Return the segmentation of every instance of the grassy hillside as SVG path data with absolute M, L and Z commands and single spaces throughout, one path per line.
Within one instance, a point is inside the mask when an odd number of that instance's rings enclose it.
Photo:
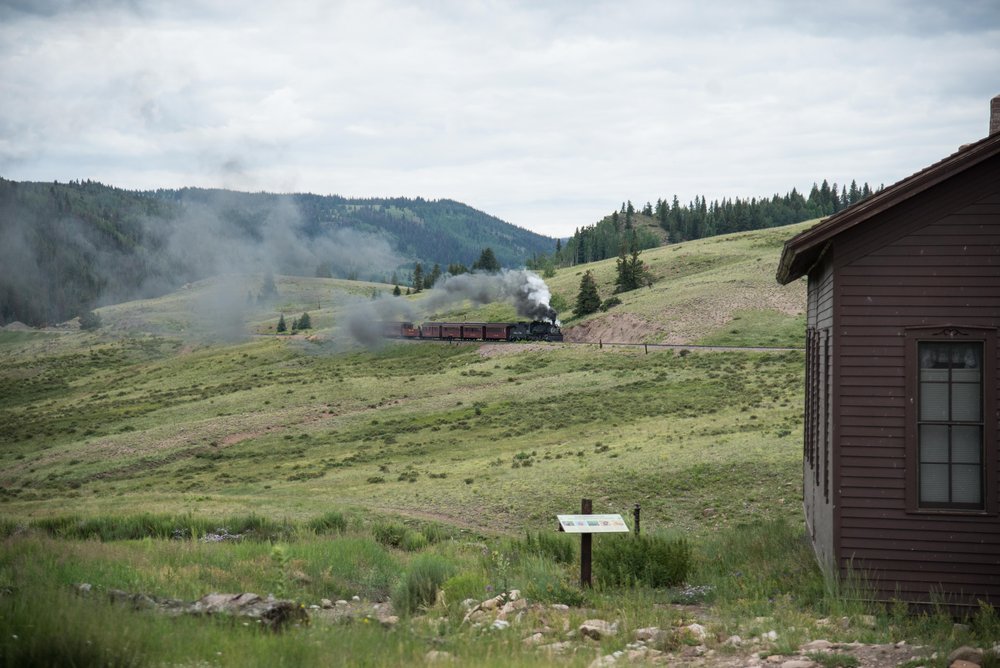
M 346 309 L 388 286 L 330 279 L 280 278 L 278 298 L 262 306 L 243 293 L 257 278 L 205 281 L 162 298 L 101 308 L 104 327 L 99 333 L 65 333 L 58 336 L 5 333 L 0 339 L 3 423 L 0 477 L 8 510 L 15 515 L 36 516 L 60 511 L 69 497 L 80 512 L 113 513 L 127 497 L 129 508 L 214 513 L 227 509 L 265 509 L 273 516 L 302 516 L 321 511 L 331 503 L 441 518 L 490 531 L 546 526 L 555 513 L 574 508 L 583 489 L 608 510 L 642 503 L 652 523 L 698 531 L 761 513 L 797 513 L 801 391 L 801 353 L 681 355 L 565 346 L 493 347 L 395 344 L 374 352 L 356 348 L 340 329 Z M 623 305 L 566 327 L 571 339 L 630 340 L 614 328 L 626 323 L 632 340 L 747 345 L 801 345 L 801 286 L 778 287 L 772 277 L 780 242 L 799 227 L 690 242 L 643 253 L 655 285 L 622 295 Z M 554 293 L 568 300 L 583 270 L 591 269 L 605 294 L 614 279 L 612 261 L 562 271 L 549 281 Z M 273 333 L 280 312 L 290 320 L 308 311 L 315 327 L 307 336 L 276 337 Z M 506 304 L 444 315 L 486 319 L 514 317 Z M 718 509 L 707 521 L 701 513 L 707 507 Z
M 462 344 L 394 341 L 368 351 L 345 337 L 345 318 L 388 286 L 327 279 L 278 278 L 278 298 L 262 305 L 243 294 L 261 277 L 196 283 L 168 296 L 102 308 L 100 331 L 0 331 L 0 626 L 0 665 L 414 665 L 448 654 L 463 665 L 586 665 L 614 652 L 665 652 L 670 664 L 704 654 L 738 665 L 759 664 L 759 655 L 805 656 L 808 639 L 872 642 L 920 641 L 942 656 L 959 644 L 997 637 L 1000 621 L 985 611 L 960 632 L 944 614 L 910 621 L 904 605 L 889 609 L 864 604 L 862 591 L 823 581 L 803 534 L 801 504 L 802 352 L 715 352 L 562 344 Z M 795 228 L 743 234 L 643 253 L 658 279 L 653 287 L 624 295 L 621 307 L 570 326 L 571 333 L 629 317 L 638 335 L 756 346 L 796 342 L 802 286 L 769 291 L 778 245 Z M 156 615 L 154 597 L 191 601 L 212 591 L 272 593 L 308 604 L 343 597 L 344 604 L 310 612 L 312 625 L 273 635 L 248 622 Z M 631 538 L 596 538 L 595 590 L 577 588 L 577 541 L 555 533 L 555 514 L 576 512 L 582 496 L 593 499 L 595 511 L 625 515 L 640 504 L 645 543 Z M 609 580 L 607 574 L 635 544 L 678 567 L 681 581 Z M 464 599 L 480 600 L 519 588 L 530 602 L 502 624 L 465 621 Z M 886 650 L 852 647 L 823 665 L 875 665 L 854 654 L 905 661 L 917 650 L 890 644 Z M 593 642 L 579 637 L 578 625 L 597 616 L 618 623 L 620 632 Z M 289 320 L 308 311 L 316 329 L 284 337 L 273 333 L 280 312 Z M 556 294 L 571 295 L 585 266 L 561 272 L 551 282 Z M 512 317 L 508 306 L 458 310 L 449 316 Z M 635 632 L 653 625 L 664 633 L 636 649 Z M 613 266 L 605 263 L 592 267 L 606 290 Z M 707 626 L 705 639 L 691 637 L 691 622 Z M 387 597 L 402 620 L 385 619 Z M 128 606 L 107 601 L 122 589 Z
M 611 259 L 558 270 L 555 276 L 546 280 L 557 303 L 565 305 L 560 315 L 569 339 L 574 341 L 755 346 L 802 347 L 804 338 L 806 297 L 804 280 L 780 287 L 774 276 L 784 240 L 818 222 L 810 221 L 787 227 L 731 234 L 645 250 L 640 255 L 653 280 L 653 286 L 617 295 L 623 303 L 607 311 L 576 319 L 571 313 L 584 271 L 593 271 L 601 298 L 605 300 L 613 296 L 617 260 Z M 460 316 L 472 320 L 513 317 L 513 311 L 495 306 L 458 312 Z

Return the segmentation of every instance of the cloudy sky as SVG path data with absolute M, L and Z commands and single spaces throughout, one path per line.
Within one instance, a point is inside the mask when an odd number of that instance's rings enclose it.
M 1000 3 L 995 0 L 847 0 L 839 2 L 613 0 L 509 1 L 390 0 L 322 1 L 0 0 L 0 176 L 16 180 L 92 179 L 127 188 L 198 186 L 358 196 L 453 198 L 540 233 L 564 236 L 598 219 L 629 198 L 638 206 L 655 199 L 770 195 L 823 180 L 889 185 L 988 133 L 989 98 L 1000 93 Z

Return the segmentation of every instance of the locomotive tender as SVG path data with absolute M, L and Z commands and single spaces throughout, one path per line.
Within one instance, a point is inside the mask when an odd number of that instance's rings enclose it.
M 421 339 L 432 340 L 453 340 L 514 341 L 530 340 L 539 341 L 563 341 L 563 335 L 558 325 L 542 321 L 522 322 L 513 323 L 427 322 L 419 325 L 409 322 L 383 322 L 383 336 L 387 338 Z

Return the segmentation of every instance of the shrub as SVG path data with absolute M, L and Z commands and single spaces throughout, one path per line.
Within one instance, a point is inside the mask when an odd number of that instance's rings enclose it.
M 422 532 L 411 530 L 407 530 L 404 534 L 400 546 L 400 548 L 407 551 L 415 552 L 421 550 L 427 546 L 429 542 L 426 536 Z
M 576 559 L 576 540 L 568 534 L 552 532 L 538 532 L 534 534 L 527 532 L 525 542 L 525 552 L 545 557 L 557 563 L 566 564 L 573 563 Z
M 487 581 L 482 573 L 463 572 L 450 577 L 441 587 L 445 596 L 445 601 L 449 606 L 460 603 L 467 599 L 483 600 L 486 594 Z
M 438 591 L 451 575 L 454 570 L 453 565 L 442 556 L 431 554 L 423 554 L 416 557 L 394 591 L 393 604 L 396 611 L 404 615 L 414 613 L 422 607 L 429 607 L 435 603 Z
M 382 522 L 372 525 L 372 534 L 378 542 L 384 545 L 397 548 L 401 546 L 406 535 L 407 529 L 404 525 L 392 522 Z
M 612 586 L 626 586 L 640 584 L 652 587 L 668 587 L 683 582 L 691 568 L 691 548 L 684 539 L 672 540 L 662 536 L 644 534 L 621 536 L 603 536 L 594 544 L 594 570 L 596 578 L 602 584 Z
M 564 569 L 541 556 L 536 556 L 527 557 L 521 564 L 523 576 L 525 596 L 532 601 L 547 603 L 560 603 L 573 606 L 581 606 L 584 601 L 584 595 L 578 586 L 571 583 Z
M 335 511 L 330 511 L 310 521 L 307 526 L 313 531 L 318 534 L 331 533 L 343 533 L 347 528 L 347 521 L 342 513 Z
M 600 306 L 600 310 L 605 312 L 612 308 L 621 304 L 622 300 L 616 296 L 612 296 L 612 297 L 602 302 Z

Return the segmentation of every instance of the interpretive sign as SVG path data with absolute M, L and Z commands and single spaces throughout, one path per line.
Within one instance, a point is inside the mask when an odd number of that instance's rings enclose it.
M 629 532 L 629 528 L 620 514 L 581 514 L 577 515 L 557 515 L 561 531 L 568 533 L 596 533 Z

